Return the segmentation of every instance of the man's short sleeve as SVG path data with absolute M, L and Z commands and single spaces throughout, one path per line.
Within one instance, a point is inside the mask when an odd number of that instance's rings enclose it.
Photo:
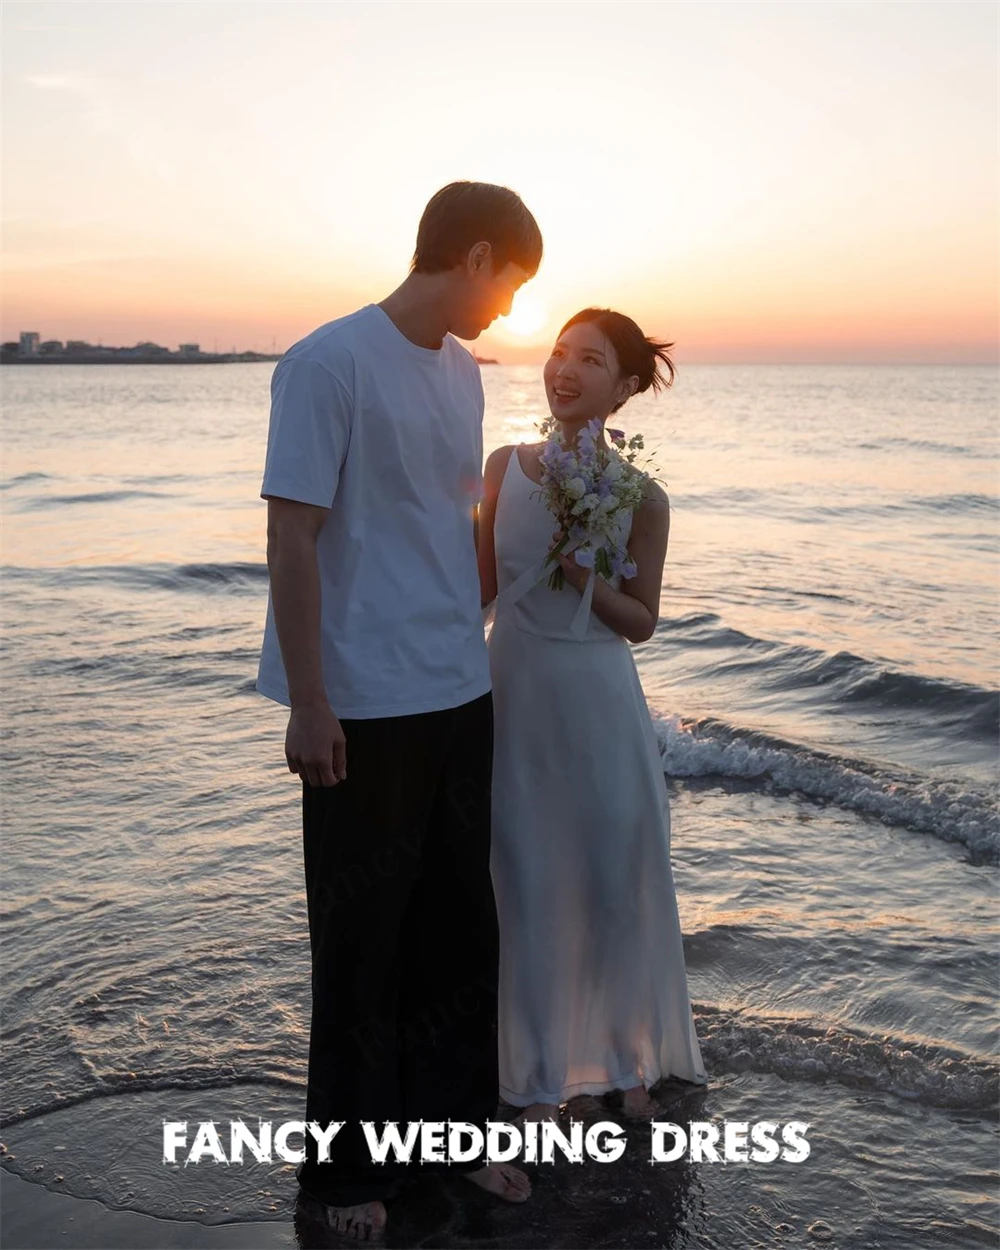
M 353 402 L 347 387 L 325 367 L 311 360 L 286 359 L 279 362 L 272 376 L 269 434 L 261 497 L 274 496 L 329 508 L 332 504 L 349 443 L 353 414 Z

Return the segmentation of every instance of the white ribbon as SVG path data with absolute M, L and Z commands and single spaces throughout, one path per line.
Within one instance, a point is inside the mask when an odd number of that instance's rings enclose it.
M 516 603 L 548 574 L 552 571 L 553 567 L 547 556 L 527 569 L 500 593 L 495 602 L 498 613 L 502 607 Z M 570 627 L 570 632 L 577 638 L 583 637 L 587 629 L 595 584 L 595 569 L 591 568 L 576 612 Z M 566 548 L 562 554 L 568 556 L 584 543 L 585 539 L 580 539 Z
M 571 633 L 578 639 L 585 635 L 588 625 L 595 583 L 596 572 L 593 566 L 589 571 L 586 584 L 582 593 L 581 600 L 571 625 Z

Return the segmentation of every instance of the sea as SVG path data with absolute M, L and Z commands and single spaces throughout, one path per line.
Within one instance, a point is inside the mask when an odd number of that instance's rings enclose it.
M 671 529 L 657 631 L 634 652 L 661 749 L 672 809 L 672 858 L 696 1022 L 710 1087 L 657 1092 L 670 1122 L 808 1122 L 809 1158 L 799 1163 L 650 1162 L 646 1126 L 632 1125 L 623 1162 L 537 1170 L 530 1214 L 505 1211 L 412 1236 L 405 1244 L 452 1245 L 892 1248 L 918 1250 L 998 1244 L 998 993 L 998 373 L 980 366 L 701 366 L 681 364 L 673 389 L 636 398 L 614 422 L 644 441 L 671 499 Z M 282 758 L 286 712 L 253 689 L 267 597 L 262 476 L 272 363 L 199 366 L 58 366 L 3 369 L 2 804 L 3 1065 L 0 1166 L 37 1186 L 168 1219 L 289 1221 L 295 1187 L 291 1164 L 165 1166 L 162 1121 L 295 1120 L 304 1109 L 309 1003 L 309 957 L 301 857 L 299 784 Z M 485 366 L 485 448 L 534 439 L 546 408 L 539 367 Z M 607 1118 L 612 1110 L 591 1099 L 578 1117 Z

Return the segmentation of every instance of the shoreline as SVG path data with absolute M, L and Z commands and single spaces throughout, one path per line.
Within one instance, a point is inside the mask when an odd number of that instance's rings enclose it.
M 281 1119 L 290 1114 L 291 1092 L 248 1085 L 208 1091 L 202 1089 L 125 1091 L 65 1107 L 10 1125 L 5 1132 L 6 1158 L 0 1168 L 0 1244 L 7 1250 L 48 1250 L 61 1246 L 79 1250 L 278 1250 L 331 1244 L 328 1231 L 316 1225 L 309 1208 L 300 1206 L 294 1166 L 288 1163 L 190 1167 L 163 1162 L 163 1123 L 180 1117 L 192 1123 L 206 1113 L 213 1119 Z M 562 1246 L 668 1245 L 686 1223 L 684 1209 L 697 1171 L 684 1160 L 650 1168 L 646 1131 L 629 1124 L 627 1149 L 612 1165 L 587 1158 L 577 1164 L 558 1156 L 549 1164 L 520 1160 L 535 1190 L 528 1204 L 506 1203 L 482 1192 L 456 1174 L 416 1170 L 390 1203 L 388 1245 L 466 1248 Z M 660 1094 L 662 1114 L 683 1123 L 702 1111 L 708 1090 L 667 1083 Z M 620 1121 L 614 1110 L 602 1099 L 581 1097 L 572 1108 L 572 1119 Z

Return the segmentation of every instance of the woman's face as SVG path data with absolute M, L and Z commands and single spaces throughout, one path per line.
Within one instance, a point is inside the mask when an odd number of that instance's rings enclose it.
M 621 379 L 618 359 L 613 347 L 595 323 L 581 322 L 568 327 L 558 339 L 544 368 L 543 374 L 550 411 L 559 421 L 584 423 L 594 418 L 605 419 L 616 404 L 632 393 L 637 378 Z

